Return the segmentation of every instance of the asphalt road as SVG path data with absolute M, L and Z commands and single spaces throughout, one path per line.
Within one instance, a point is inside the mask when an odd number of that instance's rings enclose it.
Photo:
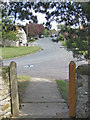
M 62 43 L 56 43 L 52 42 L 50 38 L 40 38 L 40 39 L 37 43 L 37 45 L 41 47 L 43 49 L 40 52 L 34 53 L 30 55 L 28 55 L 21 57 L 11 59 L 3 61 L 4 66 L 5 65 L 9 65 L 11 61 L 15 61 L 17 64 L 17 74 L 20 75 L 30 75 L 31 77 L 46 78 L 53 79 L 68 80 L 68 76 L 69 64 L 71 60 L 72 60 L 76 61 L 75 62 L 77 66 L 80 64 L 86 63 L 85 62 L 85 60 L 81 61 L 77 61 L 76 57 L 75 60 L 73 57 L 73 56 L 72 52 L 66 50 L 61 44 Z

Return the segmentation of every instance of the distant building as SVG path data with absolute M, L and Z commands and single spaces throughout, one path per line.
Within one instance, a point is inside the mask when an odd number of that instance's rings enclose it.
M 23 28 L 21 27 L 16 27 L 17 31 L 18 29 L 18 34 L 16 35 L 20 36 L 19 39 L 18 41 L 17 39 L 16 46 L 26 46 L 27 44 L 27 37 L 25 32 Z
M 90 30 L 90 21 L 89 23 L 88 21 L 86 27 L 85 25 L 84 27 L 82 23 L 79 27 L 80 30 Z
M 57 31 L 51 31 L 51 34 L 58 35 L 59 34 L 59 30 Z
M 80 30 L 84 29 L 83 25 L 82 23 L 79 27 Z
M 32 37 L 39 35 L 45 34 L 44 33 L 45 28 L 44 28 L 43 24 L 41 24 L 29 23 L 30 24 L 26 24 L 25 29 L 25 33 L 26 31 L 27 36 Z

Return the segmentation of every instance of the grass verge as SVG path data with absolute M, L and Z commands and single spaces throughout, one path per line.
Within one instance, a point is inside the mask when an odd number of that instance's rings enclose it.
M 8 47 L 2 48 L 2 57 L 3 59 L 7 59 L 16 57 L 25 55 L 33 53 L 40 50 L 41 48 L 38 46 L 33 46 L 29 47 L 23 46 L 19 46 L 21 47 Z
M 18 87 L 19 97 L 19 101 L 21 104 L 23 96 L 25 94 L 25 90 L 28 85 L 30 80 L 30 76 L 17 76 L 18 82 Z
M 69 90 L 69 83 L 65 81 L 60 80 L 56 80 L 57 83 L 59 88 L 60 93 L 63 99 L 65 99 L 65 100 L 68 106 L 68 102 Z

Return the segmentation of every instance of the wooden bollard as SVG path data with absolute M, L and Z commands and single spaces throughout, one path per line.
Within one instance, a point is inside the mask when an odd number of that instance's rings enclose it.
M 17 79 L 17 74 L 16 67 L 16 63 L 12 61 L 10 64 L 10 79 L 11 93 L 11 101 L 12 113 L 13 117 L 18 117 L 19 115 L 19 103 L 18 92 Z
M 76 91 L 75 78 L 76 64 L 75 65 L 74 61 L 71 61 L 69 65 L 69 118 L 74 118 L 75 117 L 75 113 L 76 101 Z

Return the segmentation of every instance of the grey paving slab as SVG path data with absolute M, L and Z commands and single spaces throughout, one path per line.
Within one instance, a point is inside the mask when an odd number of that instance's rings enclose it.
M 23 117 L 38 118 L 40 118 L 47 117 L 45 118 L 49 117 L 47 118 L 58 117 L 59 116 L 60 117 L 67 118 L 68 117 L 68 110 L 65 103 L 61 104 L 63 103 L 25 103 L 20 112 L 20 116 Z M 62 114 L 63 113 L 63 116 L 60 116 L 61 113 Z M 66 116 L 64 113 L 67 113 Z
M 23 102 L 25 103 L 26 102 L 57 102 L 64 101 L 61 97 L 59 92 L 58 89 L 57 84 L 55 80 L 46 79 L 40 78 L 42 79 L 38 78 L 31 78 L 30 82 L 26 90 L 25 94 L 23 98 Z
M 64 99 L 63 100 L 58 89 L 58 87 L 56 81 L 51 79 L 35 78 L 31 78 L 30 82 L 25 92 L 25 96 L 24 94 L 23 98 L 20 111 L 20 117 L 38 118 L 49 118 L 56 117 L 60 116 L 64 118 L 66 117 L 67 118 L 69 113 L 67 112 L 69 111 Z M 66 115 L 63 114 L 66 113 Z

